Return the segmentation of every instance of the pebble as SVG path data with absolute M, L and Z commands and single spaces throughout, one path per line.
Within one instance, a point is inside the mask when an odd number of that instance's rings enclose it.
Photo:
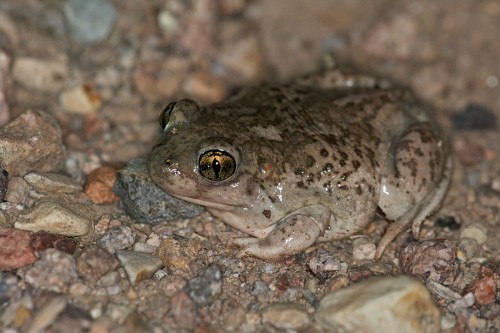
M 182 88 L 184 93 L 185 93 L 200 101 L 210 103 L 217 102 L 223 100 L 227 93 L 225 88 L 222 82 L 219 78 L 208 72 L 200 71 L 192 74 L 188 77 L 184 83 Z
M 139 282 L 152 276 L 157 270 L 161 268 L 162 264 L 162 260 L 156 256 L 143 252 L 126 251 L 118 250 L 116 253 L 117 257 L 128 276 L 129 280 L 133 285 Z
M 117 195 L 113 192 L 113 187 L 115 184 L 117 178 L 115 169 L 111 167 L 107 166 L 103 166 L 91 172 L 88 176 L 84 187 L 84 191 L 86 195 L 90 198 L 93 203 L 100 204 L 109 204 L 114 202 L 119 199 Z
M 476 224 L 467 227 L 463 229 L 460 235 L 461 239 L 465 238 L 469 238 L 473 239 L 480 245 L 481 245 L 486 242 L 486 241 L 488 237 L 485 228 L 480 225 Z
M 77 237 L 88 235 L 92 230 L 92 223 L 95 218 L 95 213 L 91 207 L 80 204 L 72 203 L 60 200 L 49 198 L 44 198 L 37 202 L 33 208 L 29 211 L 20 213 L 18 219 L 15 223 L 15 227 L 23 230 L 27 230 L 35 232 L 42 231 L 68 236 Z
M 492 130 L 497 128 L 497 122 L 496 117 L 494 112 L 487 108 L 483 106 L 475 104 L 469 104 L 461 111 L 457 113 L 453 116 L 453 125 L 455 129 L 460 130 Z
M 207 267 L 203 270 L 196 276 L 188 281 L 186 289 L 187 294 L 198 304 L 201 306 L 212 304 L 219 296 L 222 291 L 222 276 L 221 271 L 219 265 L 214 264 Z
M 399 258 L 403 273 L 419 278 L 423 283 L 427 280 L 432 280 L 440 283 L 444 285 L 451 285 L 454 281 L 459 269 L 459 262 L 456 255 L 457 251 L 457 247 L 455 243 L 449 240 L 438 239 L 440 240 L 434 240 L 411 243 L 400 252 Z
M 115 254 L 117 250 L 123 250 L 131 247 L 135 242 L 137 236 L 135 232 L 130 227 L 126 226 L 120 226 L 107 230 L 106 233 L 98 240 L 99 244 L 105 248 L 110 254 Z
M 486 265 L 483 265 L 481 268 L 479 278 L 475 283 L 472 289 L 477 303 L 480 305 L 485 305 L 493 303 L 496 301 L 496 292 L 497 288 L 494 276 L 494 269 Z
M 429 292 L 422 284 L 407 276 L 397 277 L 378 277 L 369 279 L 327 295 L 322 299 L 315 315 L 316 321 L 326 330 L 335 332 L 340 331 L 347 333 L 352 332 L 383 332 L 387 333 L 410 332 L 440 332 L 440 312 L 433 302 Z
M 184 329 L 191 331 L 194 329 L 199 319 L 197 303 L 188 296 L 185 292 L 181 291 L 172 297 L 170 304 L 171 310 L 169 314 L 173 319 L 177 325 Z
M 205 210 L 203 207 L 180 200 L 169 195 L 154 184 L 147 173 L 146 164 L 145 159 L 136 159 L 129 162 L 126 167 L 117 173 L 118 178 L 114 188 L 115 192 L 120 198 L 127 213 L 138 223 L 155 224 L 165 221 L 184 218 L 190 218 L 198 215 Z
M 63 9 L 69 28 L 71 38 L 77 42 L 82 44 L 99 42 L 105 39 L 110 33 L 117 19 L 117 13 L 109 1 L 105 0 L 69 0 L 63 5 Z
M 298 304 L 290 303 L 274 303 L 263 309 L 262 314 L 262 321 L 264 324 L 268 323 L 278 329 L 289 330 L 298 330 L 303 329 L 310 324 L 311 320 L 309 315 L 302 306 Z
M 65 150 L 62 140 L 62 133 L 60 128 L 55 119 L 47 113 L 40 111 L 30 111 L 25 112 L 8 124 L 0 129 L 0 154 L 4 168 L 8 171 L 10 176 L 23 176 L 32 171 L 43 172 L 48 172 L 53 171 L 62 167 L 65 159 Z
M 82 116 L 96 113 L 99 108 L 100 108 L 102 101 L 101 97 L 92 85 L 84 84 L 64 90 L 59 97 L 60 104 L 61 104 L 65 111 L 71 114 L 82 115 Z
M 341 263 L 339 258 L 332 254 L 320 248 L 316 252 L 309 262 L 309 267 L 315 276 L 319 277 L 321 281 L 321 279 L 325 279 L 330 276 L 335 272 L 341 270 Z
M 65 175 L 56 173 L 43 173 L 33 172 L 24 176 L 24 180 L 38 192 L 45 194 L 66 194 L 80 192 L 82 191 L 82 186 L 77 182 L 71 178 Z
M 72 255 L 56 249 L 48 249 L 40 254 L 40 258 L 29 268 L 26 270 L 24 278 L 26 282 L 34 288 L 49 290 L 59 293 L 64 293 L 68 292 L 70 285 L 78 280 L 78 278 L 75 261 Z
M 358 238 L 353 241 L 353 256 L 355 260 L 371 260 L 375 258 L 376 246 L 374 243 L 369 243 L 366 239 L 362 238 Z
M 27 88 L 47 93 L 53 93 L 59 91 L 65 84 L 69 76 L 69 67 L 65 61 L 43 60 L 32 58 L 22 57 L 15 59 L 12 70 L 12 73 L 13 78 Z
M 203 246 L 198 239 L 167 238 L 163 240 L 158 249 L 157 254 L 161 258 L 166 269 L 170 271 L 180 270 L 187 273 L 191 272 L 190 264 L 199 254 Z
M 76 255 L 76 267 L 79 274 L 81 276 L 88 282 L 94 283 L 107 273 L 116 269 L 119 267 L 119 263 L 117 259 L 105 249 L 95 244 L 90 244 Z
M 37 260 L 34 252 L 31 246 L 30 237 L 29 233 L 25 231 L 9 228 L 0 228 L 0 271 L 13 270 L 31 264 Z
M 0 162 L 0 202 L 4 201 L 7 192 L 8 186 L 8 171 L 4 168 L 2 164 Z
M 4 199 L 8 202 L 13 203 L 19 204 L 30 207 L 34 204 L 34 200 L 31 196 L 31 189 L 29 185 L 23 178 L 19 177 L 12 177 L 9 182 L 6 194 Z
M 72 254 L 76 251 L 76 243 L 74 239 L 60 235 L 46 232 L 45 231 L 41 231 L 31 235 L 31 245 L 35 253 L 39 253 L 49 248 L 54 248 L 63 251 L 67 253 Z
M 0 127 L 1 127 L 8 123 L 10 118 L 9 107 L 6 100 L 5 95 L 6 80 L 10 65 L 10 60 L 6 53 L 0 48 Z M 0 21 L 4 19 L 4 17 L 2 17 L 2 13 L 0 13 Z M 0 29 L 1 31 L 1 26 Z
M 67 305 L 67 301 L 65 297 L 61 296 L 57 296 L 49 301 L 41 308 L 38 311 L 34 316 L 30 324 L 25 332 L 28 333 L 35 333 L 44 331 L 47 327 L 53 323 L 58 315 L 64 310 Z

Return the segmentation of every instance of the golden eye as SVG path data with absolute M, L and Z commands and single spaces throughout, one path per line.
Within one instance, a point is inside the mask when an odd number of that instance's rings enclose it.
M 201 175 L 205 178 L 211 181 L 222 181 L 227 179 L 232 176 L 235 172 L 236 166 L 236 162 L 233 156 L 224 151 L 216 150 L 210 150 L 201 154 L 199 158 L 198 165 L 198 169 Z
M 163 107 L 160 113 L 159 122 L 161 126 L 161 127 L 164 131 L 170 119 L 170 116 L 173 109 L 177 102 L 171 102 Z

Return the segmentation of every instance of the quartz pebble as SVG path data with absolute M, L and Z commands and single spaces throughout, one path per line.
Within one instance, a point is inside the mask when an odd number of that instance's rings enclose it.
M 105 248 L 109 253 L 114 254 L 118 250 L 123 250 L 128 248 L 132 246 L 135 241 L 137 236 L 135 232 L 131 228 L 127 226 L 120 226 L 107 230 L 106 232 L 99 240 L 99 244 Z
M 359 260 L 374 259 L 375 257 L 376 250 L 376 246 L 374 243 L 370 243 L 365 240 L 366 239 L 360 238 L 356 239 L 353 243 L 353 256 L 355 260 Z
M 96 204 L 108 204 L 116 201 L 119 199 L 113 191 L 113 187 L 116 181 L 116 171 L 113 167 L 104 166 L 95 170 L 89 174 L 86 182 L 84 187 L 84 191 L 89 198 Z
M 83 205 L 50 198 L 43 198 L 35 204 L 34 208 L 29 211 L 21 213 L 15 223 L 15 227 L 23 230 L 27 230 L 35 232 L 42 231 L 68 236 L 84 236 L 92 231 L 92 223 L 95 217 L 95 213 L 90 207 Z
M 125 271 L 131 283 L 135 284 L 139 282 L 144 279 L 148 278 L 154 274 L 157 270 L 161 268 L 162 264 L 162 260 L 156 256 L 147 253 L 141 252 L 127 251 L 123 251 L 119 250 L 117 253 L 117 257 Z
M 11 270 L 26 266 L 36 261 L 36 257 L 31 246 L 30 237 L 29 233 L 25 231 L 9 228 L 0 228 L 0 271 Z
M 70 88 L 62 92 L 59 99 L 61 104 L 65 110 L 69 113 L 79 115 L 86 115 L 95 113 L 101 105 L 101 97 L 92 85 L 85 84 Z
M 68 292 L 70 285 L 78 280 L 75 261 L 72 255 L 56 249 L 48 249 L 41 253 L 39 260 L 34 263 L 33 266 L 26 270 L 25 277 L 26 282 L 34 288 L 54 291 L 58 293 L 63 293 Z
M 40 111 L 26 111 L 4 127 L 0 129 L 0 149 L 1 163 L 11 176 L 23 176 L 32 171 L 43 172 L 50 172 L 62 167 L 65 157 L 65 150 L 62 140 L 62 133 L 60 128 L 55 119 L 47 113 Z
M 76 255 L 76 265 L 78 273 L 87 281 L 94 283 L 107 273 L 119 267 L 119 263 L 117 259 L 106 250 L 103 248 L 94 244 L 90 244 Z
M 63 61 L 42 60 L 31 58 L 21 58 L 16 59 L 13 64 L 12 75 L 14 79 L 26 87 L 32 89 L 48 93 L 56 92 L 62 88 L 69 76 L 69 69 L 67 63 Z
M 187 284 L 186 290 L 189 296 L 197 303 L 201 306 L 204 306 L 213 303 L 219 296 L 222 290 L 222 276 L 221 272 L 220 267 L 214 264 L 209 266 L 203 270 L 195 277 L 188 281 L 188 286 Z
M 169 195 L 154 184 L 147 173 L 146 164 L 144 159 L 137 159 L 129 162 L 126 167 L 118 172 L 118 178 L 114 188 L 116 193 L 120 198 L 128 214 L 140 223 L 155 224 L 160 222 L 182 218 L 189 218 L 199 215 L 205 208 L 180 200 Z
M 303 309 L 300 305 L 291 303 L 274 303 L 265 308 L 262 312 L 262 323 L 268 323 L 275 327 L 279 329 L 290 330 L 297 330 L 302 329 L 309 325 L 311 320 L 308 313 Z
M 486 241 L 488 237 L 484 228 L 484 227 L 474 224 L 476 225 L 471 225 L 463 229 L 460 235 L 460 238 L 469 238 L 473 239 L 480 245 L 486 242 Z
M 419 333 L 424 332 L 440 332 L 440 314 L 427 289 L 420 283 L 406 276 L 397 277 L 382 277 L 372 278 L 338 291 L 329 294 L 323 298 L 317 311 L 315 317 L 318 323 L 326 330 L 336 332 L 384 332 L 388 333 L 411 332 Z

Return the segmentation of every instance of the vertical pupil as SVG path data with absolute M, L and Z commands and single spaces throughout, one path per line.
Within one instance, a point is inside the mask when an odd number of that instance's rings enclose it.
M 219 178 L 219 174 L 221 169 L 221 166 L 219 160 L 216 158 L 214 158 L 212 162 L 212 168 L 214 171 L 216 179 L 217 178 Z

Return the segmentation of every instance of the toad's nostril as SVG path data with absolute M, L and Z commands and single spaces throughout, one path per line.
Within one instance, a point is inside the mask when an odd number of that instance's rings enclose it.
M 169 167 L 173 164 L 172 163 L 170 159 L 167 159 L 164 161 L 165 165 L 165 166 Z

